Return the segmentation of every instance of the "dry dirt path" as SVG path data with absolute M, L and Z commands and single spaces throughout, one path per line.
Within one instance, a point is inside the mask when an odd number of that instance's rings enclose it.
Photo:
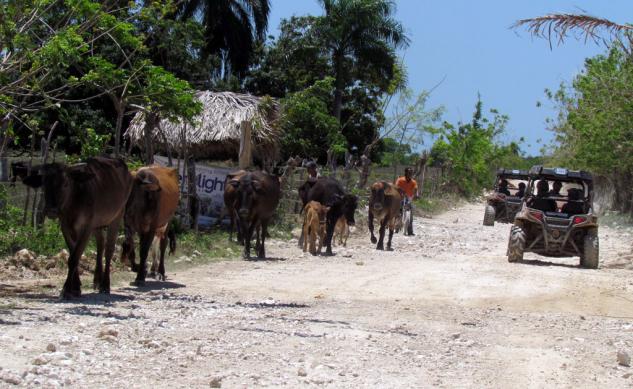
M 169 274 L 167 283 L 151 282 L 143 289 L 121 286 L 108 297 L 90 294 L 74 302 L 59 302 L 52 293 L 27 292 L 8 281 L 0 281 L 0 385 L 136 388 L 241 387 L 433 387 L 540 388 L 544 387 L 603 388 L 633 387 L 633 368 L 619 366 L 616 355 L 620 350 L 633 354 L 633 285 L 629 231 L 601 227 L 601 267 L 597 270 L 578 269 L 576 259 L 551 260 L 527 254 L 524 263 L 508 263 L 504 254 L 509 225 L 482 226 L 483 205 L 471 204 L 432 219 L 416 219 L 416 237 L 394 236 L 394 252 L 375 252 L 366 234 L 351 237 L 347 248 L 335 248 L 336 257 L 314 257 L 301 253 L 292 242 L 271 242 L 267 249 L 270 261 L 225 261 Z

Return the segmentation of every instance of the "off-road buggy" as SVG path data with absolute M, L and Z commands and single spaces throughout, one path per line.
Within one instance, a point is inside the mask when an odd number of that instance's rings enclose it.
M 590 173 L 583 171 L 572 171 L 562 168 L 546 168 L 535 166 L 529 170 L 529 179 L 520 212 L 516 215 L 510 234 L 507 254 L 509 263 L 522 260 L 525 252 L 533 252 L 544 256 L 555 257 L 579 256 L 581 267 L 594 269 L 598 267 L 599 259 L 598 218 L 593 212 L 593 181 Z M 560 187 L 558 193 L 548 190 L 553 187 Z M 560 185 L 551 185 L 557 181 Z
M 522 182 L 526 184 L 529 178 L 527 170 L 514 170 L 501 168 L 497 170 L 494 192 L 486 198 L 486 204 L 483 225 L 488 226 L 492 226 L 496 220 L 503 223 L 513 223 L 516 213 L 520 210 L 522 202 L 522 197 L 516 195 L 519 190 L 518 185 Z M 502 193 L 503 189 L 501 187 L 503 181 L 507 182 L 507 190 L 510 195 Z

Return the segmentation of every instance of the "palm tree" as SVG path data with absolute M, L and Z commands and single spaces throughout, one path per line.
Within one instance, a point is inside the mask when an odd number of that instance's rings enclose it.
M 340 121 L 341 115 L 343 91 L 352 82 L 353 76 L 352 70 L 361 68 L 384 75 L 392 74 L 395 61 L 395 49 L 407 47 L 409 42 L 402 25 L 392 17 L 395 10 L 394 2 L 390 0 L 319 0 L 325 12 L 325 16 L 319 19 L 315 28 L 315 32 L 325 44 L 331 58 L 335 80 L 335 98 L 333 112 L 335 117 Z
M 267 29 L 270 10 L 270 0 L 184 0 L 180 5 L 177 15 L 181 19 L 199 18 L 205 28 L 206 54 L 218 55 L 222 59 L 223 71 L 224 75 L 235 74 L 240 75 L 247 71 L 256 42 L 264 40 Z
M 550 14 L 544 16 L 519 20 L 511 27 L 516 29 L 520 27 L 527 26 L 529 32 L 534 36 L 543 38 L 548 40 L 551 47 L 553 38 L 561 43 L 573 33 L 580 33 L 575 35 L 576 38 L 582 38 L 586 41 L 590 39 L 597 42 L 606 40 L 600 33 L 601 30 L 607 33 L 607 39 L 618 39 L 624 33 L 633 31 L 633 26 L 628 24 L 619 24 L 606 19 L 583 14 Z M 629 34 L 625 34 L 629 41 L 629 43 L 633 42 L 633 36 Z

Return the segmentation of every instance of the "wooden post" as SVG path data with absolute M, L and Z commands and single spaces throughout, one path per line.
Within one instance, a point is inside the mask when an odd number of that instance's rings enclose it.
M 241 132 L 239 154 L 239 169 L 246 169 L 252 166 L 252 138 L 251 140 L 252 127 L 251 123 L 247 121 L 243 121 L 240 126 Z

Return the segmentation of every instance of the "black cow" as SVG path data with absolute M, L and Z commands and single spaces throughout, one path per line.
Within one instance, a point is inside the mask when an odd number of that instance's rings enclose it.
M 325 255 L 333 255 L 331 247 L 333 233 L 336 223 L 341 216 L 345 216 L 348 224 L 353 226 L 355 224 L 354 213 L 357 207 L 358 201 L 356 196 L 346 193 L 342 186 L 337 180 L 327 177 L 322 177 L 317 180 L 308 193 L 307 201 L 317 201 L 322 204 L 331 207 L 327 214 L 326 225 L 326 236 L 325 240 L 326 250 Z
M 70 254 L 68 262 L 68 274 L 62 290 L 62 298 L 80 297 L 81 293 L 81 284 L 78 269 L 78 264 L 93 231 L 97 242 L 97 261 L 94 276 L 94 287 L 99 289 L 100 293 L 110 293 L 110 265 L 120 224 L 124 214 L 126 202 L 132 187 L 132 178 L 125 163 L 119 159 L 97 157 L 88 159 L 85 163 L 69 166 L 58 163 L 51 163 L 31 168 L 31 174 L 23 179 L 24 184 L 34 188 L 43 187 L 45 203 L 44 212 L 45 216 L 51 218 L 59 218 L 61 229 Z M 105 269 L 102 269 L 102 258 L 105 249 Z M 107 238 L 103 237 L 104 227 L 107 227 Z
M 239 226 L 244 243 L 244 251 L 243 256 L 246 260 L 250 258 L 250 242 L 254 232 L 261 228 L 261 235 L 258 231 L 258 236 L 261 236 L 261 243 L 257 245 L 258 257 L 265 258 L 265 239 L 267 236 L 267 226 L 273 216 L 281 195 L 280 184 L 278 177 L 270 175 L 264 172 L 258 171 L 244 174 L 238 178 L 233 178 L 228 182 L 235 189 L 236 199 L 234 203 L 239 219 Z

